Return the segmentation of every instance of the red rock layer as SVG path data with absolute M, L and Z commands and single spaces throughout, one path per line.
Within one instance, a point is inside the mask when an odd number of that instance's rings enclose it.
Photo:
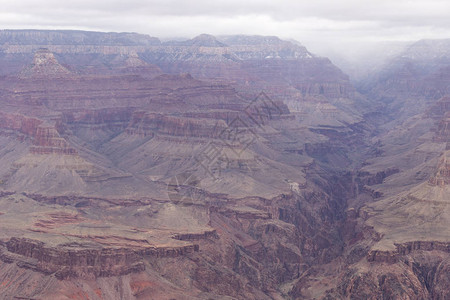
M 34 146 L 30 148 L 30 152 L 34 154 L 58 154 L 73 155 L 77 154 L 76 150 L 70 147 L 67 141 L 63 137 L 62 139 L 54 126 L 48 126 L 40 125 L 36 130 L 35 137 L 33 142 Z
M 8 252 L 3 252 L 0 258 L 3 262 L 11 263 L 19 259 L 18 266 L 28 268 L 47 274 L 54 274 L 59 279 L 64 279 L 72 277 L 79 277 L 88 278 L 118 276 L 136 272 L 143 271 L 145 267 L 142 261 L 142 256 L 169 257 L 174 257 L 183 255 L 199 250 L 198 245 L 190 245 L 179 247 L 154 247 L 131 249 L 133 248 L 106 248 L 108 247 L 86 249 L 81 245 L 68 245 L 68 247 L 59 247 L 55 248 L 47 246 L 42 242 L 24 238 L 18 238 L 12 237 L 5 245 Z
M 27 136 L 33 138 L 33 145 L 30 149 L 30 152 L 36 154 L 61 154 L 74 155 L 77 153 L 75 149 L 71 148 L 66 140 L 60 136 L 55 126 L 51 125 L 43 125 L 44 121 L 32 117 L 28 117 L 18 114 L 11 114 L 0 112 L 0 129 L 12 130 L 13 131 L 18 132 Z
M 368 262 L 378 262 L 393 263 L 397 262 L 400 256 L 406 255 L 418 250 L 427 251 L 431 251 L 435 250 L 450 253 L 450 243 L 446 242 L 430 241 L 413 241 L 400 244 L 396 244 L 396 250 L 392 251 L 387 251 L 373 250 L 368 253 L 367 258 Z
M 23 134 L 30 136 L 34 136 L 36 132 L 38 126 L 42 124 L 43 121 L 32 117 L 28 117 L 18 114 L 11 114 L 0 111 L 0 128 L 5 129 L 17 131 Z

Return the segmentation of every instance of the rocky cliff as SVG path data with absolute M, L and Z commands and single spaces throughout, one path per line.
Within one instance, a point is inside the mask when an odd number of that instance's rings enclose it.
M 46 274 L 54 274 L 59 280 L 77 277 L 92 278 L 118 276 L 145 271 L 145 266 L 142 261 L 142 257 L 150 256 L 161 257 L 175 257 L 198 251 L 198 245 L 190 245 L 182 247 L 150 247 L 146 249 L 116 248 L 83 249 L 77 245 L 67 245 L 66 247 L 50 248 L 43 243 L 38 241 L 27 239 L 13 238 L 6 242 L 6 251 L 4 251 L 0 259 L 7 263 L 16 263 L 19 267 L 28 268 Z
M 4 130 L 10 130 L 18 132 L 24 135 L 25 138 L 31 138 L 33 145 L 30 149 L 30 153 L 43 154 L 65 154 L 72 155 L 76 154 L 76 150 L 70 147 L 67 141 L 59 135 L 55 125 L 46 125 L 43 120 L 36 118 L 24 116 L 20 114 L 1 113 L 2 121 L 0 124 L 0 128 Z

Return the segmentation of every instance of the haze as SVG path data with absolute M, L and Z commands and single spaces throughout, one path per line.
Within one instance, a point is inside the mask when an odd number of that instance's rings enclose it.
M 222 1 L 210 1 L 204 0 L 184 1 L 180 0 L 112 1 L 101 0 L 97 1 L 60 1 L 52 0 L 34 1 L 30 0 L 20 1 L 9 1 L 0 1 L 2 8 L 0 15 L 0 27 L 7 29 L 74 29 L 123 32 L 127 31 L 144 33 L 163 38 L 192 37 L 202 33 L 209 33 L 214 35 L 229 34 L 246 34 L 275 35 L 298 40 L 312 51 L 321 54 L 327 54 L 327 49 L 334 48 L 341 52 L 350 45 L 359 48 L 380 41 L 411 41 L 426 38 L 444 38 L 450 36 L 450 20 L 448 16 L 450 5 L 449 1 L 428 1 L 424 0 L 412 1 L 360 1 L 356 0 L 334 1 L 286 1 L 260 0 L 240 1 L 236 0 Z

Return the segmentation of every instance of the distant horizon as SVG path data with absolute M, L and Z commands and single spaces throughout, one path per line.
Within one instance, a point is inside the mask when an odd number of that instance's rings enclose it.
M 43 0 L 38 2 L 30 0 L 3 1 L 0 16 L 0 28 L 15 30 L 71 30 L 105 32 L 131 32 L 156 36 L 162 40 L 190 39 L 205 32 L 215 36 L 240 34 L 249 35 L 276 36 L 286 40 L 292 39 L 298 41 L 312 52 L 324 56 L 329 56 L 330 51 L 352 58 L 353 54 L 347 52 L 359 52 L 369 50 L 378 43 L 412 42 L 424 39 L 439 39 L 450 38 L 450 20 L 447 15 L 450 10 L 450 2 L 439 0 L 405 0 L 393 1 L 345 0 L 334 3 L 327 0 L 308 1 L 286 0 L 281 3 L 273 0 L 251 0 L 244 2 L 236 0 L 220 1 L 193 0 L 188 2 L 180 0 L 163 1 L 157 0 L 133 0 L 126 2 L 115 0 L 101 0 L 93 2 L 85 0 L 63 3 L 53 0 Z
M 224 34 L 216 35 L 204 32 L 191 37 L 186 36 L 168 37 L 134 31 L 118 31 L 88 30 L 71 28 L 65 28 L 61 29 L 55 28 L 5 28 L 0 31 L 32 31 L 55 32 L 80 32 L 106 34 L 133 34 L 145 36 L 152 39 L 156 39 L 161 43 L 188 41 L 202 35 L 209 35 L 215 37 L 220 41 L 221 37 L 237 36 L 258 37 L 275 37 L 283 41 L 289 42 L 303 46 L 308 52 L 319 57 L 324 57 L 329 59 L 337 66 L 352 78 L 364 76 L 372 69 L 381 66 L 385 62 L 410 46 L 421 41 L 446 40 L 450 38 L 434 39 L 425 38 L 417 40 L 405 41 L 374 41 L 364 47 L 349 49 L 330 46 L 326 48 L 322 48 L 316 49 L 303 41 L 290 37 L 283 37 L 275 35 L 253 34 L 240 33 L 236 34 Z M 371 61 L 366 61 L 369 57 Z
M 287 42 L 298 43 L 307 48 L 309 52 L 316 53 L 311 51 L 309 45 L 302 41 L 293 37 L 287 37 L 276 35 L 268 35 L 261 33 L 249 33 L 221 34 L 213 34 L 208 32 L 204 32 L 190 36 L 164 36 L 136 31 L 123 31 L 93 30 L 87 29 L 65 28 L 1 28 L 0 31 L 32 31 L 77 32 L 86 32 L 101 33 L 132 34 L 143 35 L 160 40 L 162 43 L 170 41 L 187 41 L 202 35 L 209 35 L 220 39 L 220 37 L 236 36 L 275 37 Z M 450 35 L 449 37 L 435 38 L 422 38 L 414 40 L 382 40 L 369 42 L 372 44 L 397 43 L 408 43 L 412 44 L 417 42 L 429 40 L 445 40 L 450 39 Z
M 161 40 L 181 40 L 179 39 L 189 40 L 202 35 L 208 35 L 216 37 L 235 36 L 248 36 L 271 37 L 276 37 L 282 40 L 287 41 L 293 41 L 301 43 L 303 45 L 302 41 L 296 38 L 292 37 L 269 34 L 257 33 L 241 33 L 219 34 L 215 34 L 208 32 L 203 32 L 196 34 L 188 36 L 174 35 L 159 35 L 155 34 L 136 31 L 123 31 L 119 30 L 113 31 L 97 29 L 88 29 L 66 28 L 60 28 L 56 27 L 54 28 L 0 28 L 0 31 L 45 31 L 78 32 L 84 32 L 107 33 L 127 34 L 131 34 L 146 35 L 153 38 L 157 38 Z M 450 39 L 450 34 L 448 37 L 432 38 L 425 37 L 416 39 L 405 39 L 395 40 L 391 39 L 371 41 L 371 43 L 404 42 L 416 42 L 424 40 L 443 40 Z

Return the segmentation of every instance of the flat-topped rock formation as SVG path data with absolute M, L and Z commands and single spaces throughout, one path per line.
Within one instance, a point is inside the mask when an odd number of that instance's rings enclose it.
M 134 33 L 113 33 L 93 32 L 70 30 L 0 30 L 0 44 L 21 45 L 65 45 L 69 44 L 92 45 L 123 45 L 127 46 L 132 45 L 139 45 L 143 46 L 148 45 L 157 45 L 161 43 L 157 38 L 151 37 L 147 35 Z

